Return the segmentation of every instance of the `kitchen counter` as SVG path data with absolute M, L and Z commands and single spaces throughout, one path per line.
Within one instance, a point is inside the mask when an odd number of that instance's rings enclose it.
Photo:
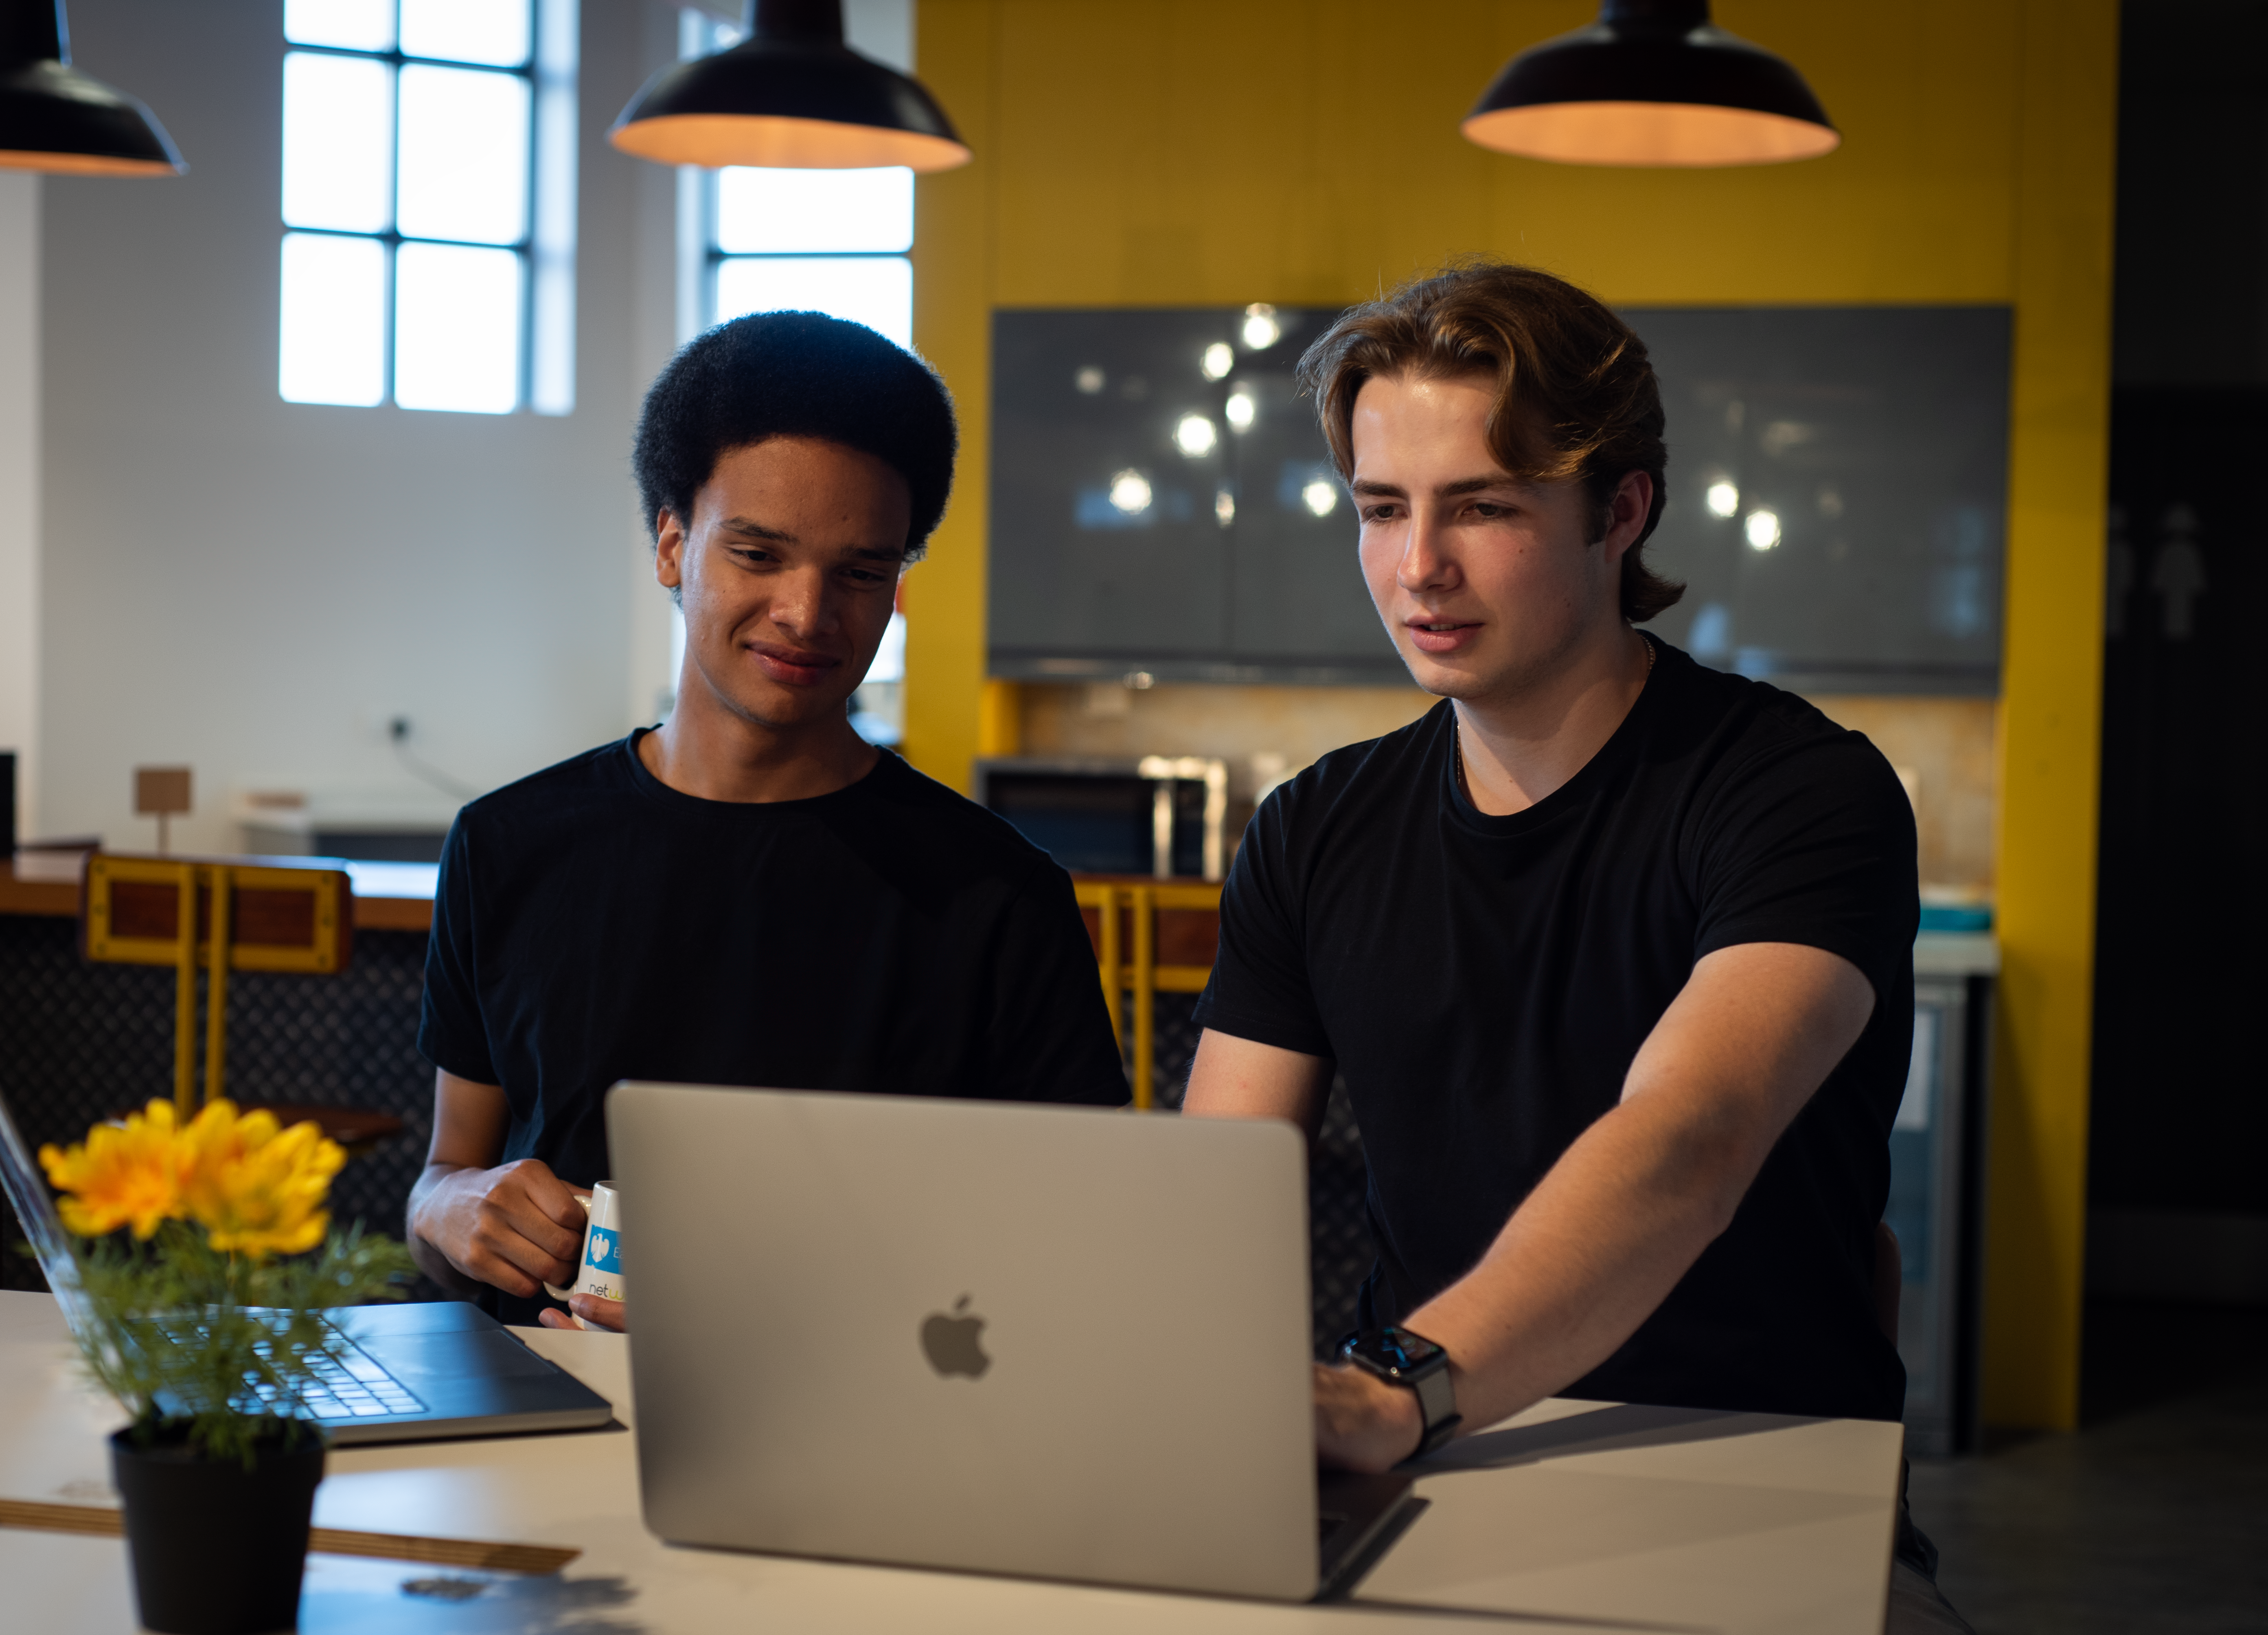
M 401 931 L 423 932 L 430 929 L 437 865 L 431 864 L 343 862 L 352 883 L 354 896 L 354 926 L 357 931 Z M 75 879 L 48 879 L 43 868 L 28 879 L 19 877 L 14 862 L 0 863 L 0 914 L 76 917 L 79 912 L 79 887 Z M 278 861 L 303 865 L 318 860 L 291 857 Z

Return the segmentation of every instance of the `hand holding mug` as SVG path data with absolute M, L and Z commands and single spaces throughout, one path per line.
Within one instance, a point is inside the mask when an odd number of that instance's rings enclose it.
M 579 1268 L 572 1290 L 545 1284 L 552 1297 L 566 1302 L 573 1316 L 557 1316 L 548 1307 L 539 1318 L 548 1327 L 599 1327 L 619 1331 L 626 1327 L 626 1285 L 621 1260 L 620 1196 L 609 1182 L 599 1182 L 590 1194 L 576 1196 L 587 1217 Z

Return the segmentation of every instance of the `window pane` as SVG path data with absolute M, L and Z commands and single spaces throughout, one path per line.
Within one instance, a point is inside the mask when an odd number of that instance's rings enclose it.
M 393 48 L 395 37 L 394 0 L 284 0 L 284 32 L 286 40 L 293 43 L 383 52 Z
M 392 225 L 393 68 L 376 60 L 295 52 L 284 59 L 283 136 L 283 219 L 288 226 L 381 232 Z
M 405 55 L 503 66 L 516 66 L 527 61 L 531 47 L 530 0 L 401 0 L 401 48 Z
M 719 172 L 718 181 L 718 247 L 729 254 L 794 252 L 902 252 L 912 244 L 914 193 L 912 171 L 902 166 L 865 169 L 821 170 L 729 167 Z
M 530 98 L 528 83 L 517 75 L 410 64 L 401 70 L 399 229 L 405 236 L 512 244 L 526 233 L 529 161 Z
M 404 408 L 504 414 L 516 407 L 519 397 L 523 280 L 520 257 L 512 251 L 410 242 L 397 252 L 395 323 L 394 400 Z
M 296 233 L 284 236 L 282 247 L 278 394 L 289 401 L 372 406 L 383 401 L 386 260 L 384 246 L 375 239 Z
M 814 310 L 866 325 L 901 346 L 911 349 L 911 262 L 898 257 L 855 258 L 783 257 L 728 260 L 719 263 L 717 277 L 717 320 L 720 321 L 751 312 L 770 310 Z

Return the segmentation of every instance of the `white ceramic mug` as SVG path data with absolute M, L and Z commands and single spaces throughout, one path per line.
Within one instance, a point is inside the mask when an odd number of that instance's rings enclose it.
M 578 1278 L 572 1288 L 564 1290 L 547 1283 L 544 1286 L 554 1298 L 564 1302 L 573 1293 L 587 1293 L 618 1301 L 626 1300 L 626 1285 L 620 1256 L 620 1195 L 608 1181 L 595 1183 L 592 1194 L 576 1194 L 587 1216 Z
M 580 1269 L 574 1291 L 620 1302 L 627 1299 L 620 1248 L 620 1195 L 609 1182 L 596 1182 L 586 1206 L 589 1212 Z

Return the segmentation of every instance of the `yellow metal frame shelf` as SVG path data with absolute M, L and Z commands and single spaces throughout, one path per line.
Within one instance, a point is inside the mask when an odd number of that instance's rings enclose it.
M 203 1101 L 220 1095 L 225 1080 L 227 977 L 230 969 L 328 975 L 341 969 L 349 955 L 352 897 L 350 879 L 342 870 L 213 863 L 96 853 L 88 858 L 84 880 L 83 934 L 86 956 L 94 961 L 173 967 L 176 972 L 173 1096 L 177 1109 L 186 1116 L 198 1105 L 195 1069 L 196 972 L 202 964 L 209 971 Z M 305 894 L 312 898 L 307 942 L 241 941 L 234 913 L 241 892 Z M 167 887 L 174 893 L 172 936 L 158 937 L 118 930 L 118 886 Z M 199 926 L 200 895 L 208 904 L 205 925 Z
M 1132 994 L 1132 1088 L 1134 1107 L 1145 1111 L 1154 1105 L 1155 1032 L 1154 998 L 1157 992 L 1200 992 L 1210 980 L 1211 966 L 1157 963 L 1156 916 L 1162 910 L 1218 911 L 1222 891 L 1219 884 L 1120 884 L 1112 882 L 1075 881 L 1074 894 L 1079 908 L 1098 912 L 1098 970 L 1116 1036 L 1125 1045 L 1124 995 Z M 1130 937 L 1122 937 L 1122 913 L 1130 923 Z M 1130 958 L 1121 943 L 1131 941 Z

